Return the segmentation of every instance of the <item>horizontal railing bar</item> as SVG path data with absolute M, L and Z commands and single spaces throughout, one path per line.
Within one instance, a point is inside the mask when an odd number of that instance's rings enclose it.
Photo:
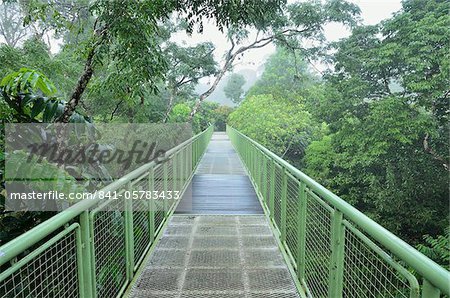
M 4 271 L 0 275 L 0 282 L 2 282 L 8 277 L 15 272 L 20 269 L 30 261 L 36 257 L 57 242 L 76 229 L 80 227 L 78 223 L 74 223 L 66 228 L 34 250 L 29 254 L 20 260 L 11 267 Z
M 91 199 L 84 200 L 53 216 L 45 221 L 19 236 L 0 247 L 0 266 L 3 265 L 13 258 L 40 241 L 79 215 L 84 211 L 94 206 L 98 203 L 98 194 Z M 130 181 L 140 176 L 145 172 L 157 165 L 155 161 L 153 161 L 138 168 L 106 186 L 97 192 L 101 192 L 105 193 L 112 192 L 123 186 Z M 178 151 L 187 146 L 208 131 L 207 129 L 169 150 L 165 153 L 164 157 L 170 157 Z
M 354 223 L 395 255 L 400 258 L 431 283 L 442 290 L 445 294 L 450 295 L 450 272 L 446 270 L 392 233 L 374 221 L 342 199 L 308 176 L 260 144 L 233 128 L 228 127 L 241 136 L 278 163 L 307 185 L 311 189 L 343 214 Z

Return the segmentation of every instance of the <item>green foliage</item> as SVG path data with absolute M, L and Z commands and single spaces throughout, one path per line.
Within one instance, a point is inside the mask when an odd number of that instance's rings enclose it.
M 284 48 L 278 47 L 277 52 L 268 59 L 262 76 L 248 92 L 245 99 L 236 111 L 229 116 L 229 123 L 233 126 L 262 144 L 295 165 L 300 166 L 304 151 L 311 140 L 319 138 L 322 134 L 320 126 L 312 120 L 310 113 L 306 109 L 304 96 L 308 95 L 316 83 L 314 77 L 308 70 L 305 62 L 297 58 L 293 52 Z
M 285 99 L 294 102 L 301 100 L 308 95 L 308 90 L 315 84 L 315 77 L 308 71 L 307 64 L 299 58 L 291 51 L 281 47 L 278 47 L 276 53 L 271 56 L 266 63 L 263 75 L 248 92 L 247 96 L 263 94 L 271 94 L 276 98 Z
M 50 96 L 54 95 L 56 93 L 56 89 L 52 82 L 44 75 L 36 71 L 25 68 L 21 68 L 19 71 L 11 73 L 2 79 L 0 83 L 0 87 L 2 87 L 3 91 L 13 96 L 16 96 L 20 93 L 30 93 L 38 91 L 42 91 L 43 95 Z
M 332 135 L 326 135 L 320 140 L 312 141 L 306 149 L 305 154 L 305 161 L 308 166 L 307 171 L 310 176 L 326 185 L 329 185 L 328 177 L 330 177 L 330 172 L 334 165 L 336 159 L 336 155 L 333 150 L 332 143 Z
M 417 245 L 417 249 L 424 254 L 448 270 L 450 270 L 450 229 L 448 226 L 444 231 L 444 235 L 438 235 L 434 237 L 425 234 L 423 238 L 426 243 Z
M 309 147 L 305 159 L 308 173 L 332 189 L 337 190 L 342 197 L 370 215 L 394 232 L 412 241 L 419 241 L 416 237 L 428 232 L 436 233 L 446 222 L 448 208 L 436 208 L 436 206 L 443 206 L 447 191 L 445 179 L 438 165 L 428 153 L 420 149 L 422 137 L 432 124 L 426 114 L 419 112 L 413 108 L 402 98 L 392 97 L 371 104 L 365 118 L 346 117 L 340 130 Z
M 225 94 L 226 97 L 230 99 L 233 103 L 238 104 L 242 101 L 242 97 L 244 93 L 243 86 L 244 86 L 246 81 L 243 75 L 234 73 L 229 76 L 226 84 L 223 90 Z
M 10 180 L 14 179 L 14 175 L 20 177 L 24 177 L 21 171 L 27 171 L 27 177 L 48 177 L 52 176 L 56 178 L 52 181 L 46 180 L 33 180 L 27 185 L 34 191 L 40 191 L 57 190 L 66 194 L 79 192 L 80 188 L 74 178 L 66 172 L 55 165 L 49 163 L 44 160 L 37 163 L 37 158 L 32 158 L 30 162 L 25 161 L 29 159 L 29 155 L 22 151 L 15 151 L 13 155 L 6 156 L 5 160 L 7 165 Z M 5 190 L 4 188 L 0 200 L 0 209 L 3 213 L 0 213 L 0 245 L 1 245 L 16 237 L 55 214 L 54 212 L 4 212 L 5 200 Z M 4 173 L 3 168 L 2 164 L 2 173 Z M 34 203 L 30 201 L 29 204 Z
M 181 103 L 174 106 L 169 116 L 169 122 L 177 123 L 178 122 L 187 122 L 191 111 L 191 109 L 188 105 L 184 103 Z
M 404 1 L 403 10 L 381 24 L 356 28 L 350 37 L 335 44 L 337 51 L 333 58 L 336 64 L 335 71 L 326 75 L 326 82 L 312 92 L 306 105 L 316 121 L 326 121 L 331 133 L 308 147 L 305 159 L 306 167 L 305 171 L 392 231 L 412 243 L 419 243 L 423 234 L 438 235 L 448 226 L 449 213 L 446 162 L 448 165 L 448 110 L 442 107 L 448 105 L 448 82 L 449 64 L 445 56 L 448 51 L 448 25 L 450 18 L 448 14 L 449 3 L 439 1 L 430 1 L 425 4 L 420 1 Z
M 19 71 L 11 73 L 2 79 L 0 83 L 0 96 L 9 107 L 14 118 L 20 122 L 45 122 L 47 123 L 55 121 L 62 114 L 64 107 L 64 103 L 56 97 L 47 97 L 54 95 L 57 91 L 53 83 L 44 75 L 37 71 L 25 68 L 21 68 Z M 83 123 L 87 121 L 84 117 L 76 113 L 71 116 L 71 122 L 76 122 Z
M 204 0 L 168 1 L 131 1 L 101 0 L 90 2 L 79 1 L 66 5 L 61 5 L 60 1 L 44 1 L 38 0 L 27 3 L 27 10 L 29 14 L 26 19 L 26 23 L 37 22 L 42 22 L 59 32 L 70 32 L 83 31 L 83 35 L 86 39 L 79 43 L 79 50 L 86 59 L 88 66 L 110 65 L 115 78 L 120 75 L 120 84 L 112 85 L 119 88 L 135 90 L 145 82 L 149 90 L 155 94 L 158 90 L 158 86 L 168 70 L 168 59 L 164 55 L 161 45 L 161 40 L 168 39 L 167 33 L 161 24 L 170 19 L 171 13 L 179 14 L 179 18 L 184 20 L 185 28 L 190 33 L 197 24 L 201 32 L 204 19 L 214 19 L 219 27 L 235 25 L 243 26 L 262 22 L 274 16 L 284 1 L 269 1 L 259 5 L 245 2 L 227 3 L 218 3 Z
M 311 138 L 312 123 L 310 114 L 302 108 L 301 104 L 291 102 L 287 100 L 279 99 L 275 99 L 271 94 L 265 94 L 248 97 L 242 103 L 229 117 L 229 124 L 251 138 L 259 142 L 273 152 L 295 163 L 298 163 L 299 157 L 303 155 L 304 150 Z
M 72 92 L 79 74 L 82 68 L 74 53 L 64 50 L 54 56 L 49 53 L 49 50 L 43 42 L 35 38 L 32 38 L 25 41 L 21 48 L 14 48 L 4 45 L 0 45 L 0 60 L 2 60 L 2 64 L 0 64 L 0 77 L 4 77 L 8 74 L 22 68 L 32 69 L 45 74 L 55 85 L 58 92 L 57 96 L 66 97 Z
M 206 101 L 202 105 L 199 110 L 196 114 L 192 120 L 192 122 L 193 128 L 196 133 L 198 133 L 204 130 L 215 123 L 217 118 L 216 111 L 219 106 L 219 104 L 218 103 Z M 192 107 L 194 104 L 194 102 L 192 102 Z
M 225 123 L 228 116 L 232 109 L 226 106 L 219 106 L 219 103 L 205 101 L 201 107 L 192 120 L 192 126 L 194 133 L 198 133 L 204 130 L 210 126 L 215 124 L 218 129 L 220 125 L 223 131 L 225 128 Z M 169 116 L 169 122 L 177 122 L 179 123 L 188 122 L 189 117 L 192 109 L 195 103 L 191 101 L 192 102 L 180 103 L 175 105 L 172 110 Z
M 217 131 L 225 131 L 226 129 L 227 120 L 229 116 L 234 110 L 234 109 L 228 106 L 224 105 L 220 106 L 214 110 L 215 118 L 215 127 Z

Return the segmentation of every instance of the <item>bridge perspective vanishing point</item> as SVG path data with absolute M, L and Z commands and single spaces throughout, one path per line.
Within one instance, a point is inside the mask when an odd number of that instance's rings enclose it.
M 0 247 L 0 297 L 166 297 L 170 298 L 207 297 L 283 298 L 298 297 L 417 297 L 432 298 L 450 296 L 450 273 L 303 173 L 261 145 L 231 127 L 227 127 L 227 133 L 213 132 L 213 126 L 166 152 L 166 162 L 159 164 L 152 162 L 137 169 L 103 188 L 104 192 L 135 190 L 178 191 L 183 194 L 180 200 L 148 200 L 144 201 L 122 200 L 87 200 L 76 204 L 54 216 L 13 240 Z

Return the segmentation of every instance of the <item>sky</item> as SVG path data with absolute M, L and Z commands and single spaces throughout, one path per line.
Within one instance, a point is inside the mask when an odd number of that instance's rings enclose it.
M 401 9 L 401 0 L 350 0 L 361 8 L 361 16 L 363 24 L 368 25 L 374 25 L 385 19 L 391 17 L 393 13 Z M 181 33 L 174 36 L 173 39 L 179 42 L 184 42 L 188 45 L 192 45 L 201 42 L 209 41 L 213 42 L 216 47 L 215 55 L 217 60 L 221 60 L 228 49 L 230 45 L 227 41 L 225 35 L 218 30 L 212 23 L 206 25 L 202 34 L 195 33 L 191 36 Z M 237 71 L 244 69 L 250 69 L 257 70 L 275 50 L 275 46 L 271 44 L 263 48 L 254 49 L 246 53 L 242 59 L 233 68 Z M 335 41 L 350 35 L 350 31 L 338 24 L 330 24 L 325 27 L 325 35 L 328 41 Z M 324 65 L 314 65 L 319 69 L 323 70 Z M 287 2 L 296 2 L 291 0 Z

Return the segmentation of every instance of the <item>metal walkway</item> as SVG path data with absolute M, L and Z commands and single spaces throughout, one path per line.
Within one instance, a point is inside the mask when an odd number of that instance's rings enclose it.
M 176 212 L 178 214 L 263 214 L 263 210 L 259 202 L 250 180 L 246 174 L 243 166 L 226 133 L 215 132 L 192 180 L 192 182 L 178 206 Z
M 215 133 L 191 183 L 191 191 L 187 191 L 177 209 L 177 214 L 172 217 L 161 239 L 149 259 L 131 292 L 130 297 L 175 297 L 179 298 L 202 297 L 244 297 L 249 298 L 258 297 L 284 298 L 299 297 L 291 275 L 280 251 L 249 179 L 227 136 L 222 133 Z

